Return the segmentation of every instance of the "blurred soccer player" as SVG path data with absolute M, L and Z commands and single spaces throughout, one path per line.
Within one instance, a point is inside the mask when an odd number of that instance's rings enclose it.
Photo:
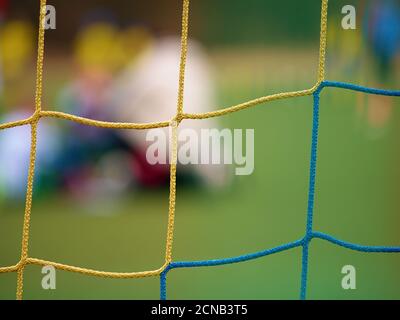
M 400 3 L 396 0 L 381 0 L 379 1 L 369 1 L 366 8 L 364 24 L 364 29 L 365 37 L 378 73 L 378 77 L 376 86 L 386 88 L 391 86 L 394 79 L 395 71 L 395 60 L 400 51 Z M 388 122 L 392 113 L 393 101 L 392 97 L 373 96 L 369 96 L 368 121 L 373 129 L 382 129 Z
M 130 156 L 125 152 L 129 145 L 112 130 L 86 126 L 70 122 L 66 126 L 63 141 L 63 152 L 59 160 L 59 171 L 63 181 L 68 190 L 74 195 L 88 199 L 91 196 L 112 195 L 126 190 L 132 180 L 132 176 L 126 158 Z M 95 21 L 87 24 L 80 30 L 75 43 L 75 76 L 72 80 L 63 90 L 60 95 L 58 105 L 61 106 L 62 111 L 88 118 L 97 120 L 110 121 L 112 112 L 105 98 L 105 93 L 109 88 L 114 73 L 120 66 L 123 54 L 118 42 L 119 31 L 117 27 L 106 21 Z M 112 163 L 106 159 L 114 159 Z M 120 174 L 121 169 L 126 174 Z
M 160 121 L 167 121 L 173 118 L 176 112 L 179 72 L 180 52 L 180 39 L 173 37 L 156 38 L 151 36 L 145 29 L 130 29 L 131 39 L 141 40 L 137 44 L 132 46 L 131 61 L 128 66 L 115 81 L 111 93 L 111 101 L 113 113 L 117 121 L 124 121 L 144 123 Z M 201 46 L 194 41 L 189 41 L 189 46 L 185 82 L 184 109 L 185 113 L 203 113 L 211 110 L 216 104 L 211 66 L 207 57 Z M 137 159 L 142 169 L 142 177 L 151 176 L 156 172 L 160 180 L 168 176 L 168 166 L 156 165 L 149 165 L 145 157 L 147 149 L 151 142 L 146 141 L 147 130 L 130 130 L 124 132 L 124 138 L 137 148 L 140 155 Z M 197 165 L 181 167 L 180 172 L 195 172 L 202 182 L 212 186 L 224 185 L 227 180 L 227 171 L 225 165 Z M 214 120 L 200 120 L 194 121 L 186 120 L 181 123 L 180 129 L 189 128 L 196 130 L 199 136 L 201 128 L 218 128 L 218 123 Z M 166 135 L 169 129 L 163 129 Z M 166 152 L 169 153 L 169 145 Z M 131 35 L 136 34 L 136 38 Z
M 25 76 L 34 59 L 34 35 L 31 24 L 19 20 L 6 22 L 0 29 L 0 53 L 3 75 L 5 84 L 9 90 L 2 92 L 2 100 L 4 104 L 1 109 L 2 116 L 1 121 L 2 123 L 29 118 L 34 111 L 32 90 L 21 88 L 20 82 Z M 0 193 L 2 197 L 11 200 L 23 200 L 25 196 L 27 176 L 30 154 L 31 134 L 29 126 L 23 126 L 2 131 L 0 137 Z M 36 194 L 41 192 L 45 176 L 48 174 L 47 169 L 54 159 L 58 145 L 56 141 L 57 133 L 55 128 L 43 122 L 39 124 L 38 133 L 37 160 L 37 168 L 35 176 L 35 186 Z M 0 9 L 2 9 L 6 2 L 0 2 Z M 12 98 L 10 92 L 14 92 Z
M 8 129 L 1 133 L 0 138 L 0 192 L 3 198 L 10 200 L 22 200 L 25 198 L 28 169 L 29 168 L 31 137 L 31 133 L 29 125 Z M 45 189 L 45 185 L 49 185 L 48 168 L 53 167 L 57 152 L 60 147 L 58 140 L 58 132 L 55 127 L 48 124 L 42 121 L 38 127 L 38 139 L 36 160 L 35 181 L 35 193 L 40 194 Z M 32 114 L 26 111 L 21 110 L 10 113 L 2 119 L 2 122 L 14 121 L 18 119 L 27 118 Z
M 8 0 L 0 0 L 0 26 L 4 26 L 3 25 L 6 15 L 9 3 Z M 3 90 L 3 80 L 2 69 L 3 71 L 2 63 L 0 63 L 0 94 L 2 98 Z

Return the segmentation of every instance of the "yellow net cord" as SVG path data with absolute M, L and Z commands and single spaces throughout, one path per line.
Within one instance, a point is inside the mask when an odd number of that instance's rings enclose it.
M 317 82 L 312 88 L 300 91 L 279 93 L 262 97 L 229 107 L 210 112 L 198 114 L 192 114 L 184 113 L 184 94 L 185 74 L 188 46 L 189 8 L 189 0 L 183 0 L 181 44 L 181 53 L 179 77 L 179 85 L 177 107 L 177 112 L 174 118 L 168 121 L 149 123 L 122 123 L 99 121 L 76 116 L 60 112 L 42 110 L 42 98 L 45 26 L 44 22 L 46 11 L 46 0 L 40 0 L 40 10 L 38 44 L 37 70 L 36 83 L 35 110 L 32 116 L 23 120 L 0 124 L 0 130 L 26 125 L 31 125 L 31 141 L 30 158 L 21 246 L 21 256 L 19 261 L 16 265 L 0 268 L 0 273 L 17 272 L 17 280 L 16 298 L 20 301 L 23 297 L 24 277 L 24 270 L 26 265 L 52 266 L 56 269 L 100 277 L 111 278 L 140 278 L 158 276 L 165 270 L 172 260 L 176 196 L 177 149 L 178 142 L 177 133 L 179 125 L 184 119 L 203 119 L 222 116 L 272 101 L 312 95 L 324 80 L 325 76 L 325 60 L 327 40 L 327 26 L 328 0 L 322 0 L 318 77 Z M 138 272 L 108 272 L 78 267 L 29 257 L 29 244 L 30 222 L 32 205 L 33 183 L 34 179 L 37 141 L 37 132 L 38 124 L 41 118 L 55 118 L 67 120 L 90 126 L 119 129 L 133 129 L 140 130 L 167 127 L 172 127 L 172 160 L 170 166 L 170 187 L 168 220 L 165 261 L 161 267 L 155 270 Z

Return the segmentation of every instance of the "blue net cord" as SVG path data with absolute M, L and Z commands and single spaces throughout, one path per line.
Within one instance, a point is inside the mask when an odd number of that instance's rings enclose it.
M 253 253 L 230 258 L 198 261 L 193 261 L 171 262 L 165 270 L 160 274 L 160 300 L 167 300 L 167 275 L 170 270 L 182 268 L 210 267 L 238 263 L 261 258 L 266 256 L 293 249 L 298 247 L 302 247 L 302 265 L 300 295 L 300 299 L 306 299 L 308 279 L 309 246 L 312 239 L 318 239 L 326 241 L 337 246 L 355 251 L 369 253 L 400 253 L 400 246 L 369 246 L 356 244 L 344 241 L 330 235 L 319 232 L 313 231 L 313 222 L 315 198 L 315 190 L 317 163 L 318 147 L 319 123 L 320 97 L 324 88 L 336 88 L 377 95 L 400 97 L 400 90 L 388 90 L 372 88 L 341 82 L 323 81 L 313 95 L 313 114 L 312 137 L 310 167 L 307 216 L 305 236 L 301 239 L 269 249 Z

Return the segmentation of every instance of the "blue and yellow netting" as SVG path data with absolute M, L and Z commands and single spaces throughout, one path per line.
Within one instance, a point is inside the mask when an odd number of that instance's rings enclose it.
M 29 118 L 0 125 L 0 130 L 26 125 L 31 126 L 31 146 L 25 209 L 21 246 L 21 257 L 17 264 L 0 268 L 0 273 L 17 272 L 17 283 L 16 296 L 18 300 L 23 298 L 24 272 L 26 265 L 52 266 L 58 269 L 97 277 L 126 279 L 131 278 L 160 277 L 160 298 L 165 301 L 167 292 L 167 275 L 172 269 L 203 267 L 211 267 L 248 261 L 302 246 L 302 269 L 300 289 L 300 299 L 306 299 L 308 271 L 309 251 L 310 242 L 317 238 L 348 249 L 368 253 L 400 253 L 400 247 L 372 246 L 364 246 L 343 241 L 324 233 L 315 231 L 313 227 L 313 222 L 318 145 L 320 96 L 323 90 L 327 88 L 336 88 L 361 92 L 368 94 L 400 97 L 400 90 L 383 90 L 363 87 L 356 85 L 338 82 L 325 81 L 325 68 L 327 37 L 328 0 L 321 0 L 321 23 L 319 57 L 317 82 L 312 88 L 299 91 L 279 93 L 262 97 L 233 106 L 215 111 L 199 114 L 184 113 L 184 99 L 185 71 L 188 46 L 189 12 L 189 0 L 183 0 L 181 51 L 178 98 L 176 115 L 173 119 L 161 122 L 147 123 L 125 123 L 107 122 L 84 118 L 60 112 L 42 110 L 42 95 L 45 29 L 43 23 L 46 12 L 46 0 L 40 0 L 40 10 L 36 86 L 35 111 Z M 172 256 L 175 214 L 176 192 L 177 148 L 177 133 L 180 123 L 186 119 L 193 119 L 198 120 L 221 116 L 236 112 L 265 103 L 277 100 L 301 97 L 314 96 L 313 115 L 312 143 L 311 154 L 308 204 L 306 228 L 304 238 L 263 251 L 231 258 L 200 261 L 174 262 Z M 165 262 L 161 267 L 155 270 L 135 272 L 108 272 L 78 267 L 35 258 L 29 256 L 30 219 L 31 215 L 33 186 L 35 170 L 38 124 L 41 119 L 50 117 L 72 121 L 85 125 L 107 128 L 134 130 L 139 130 L 168 127 L 172 128 L 172 160 L 170 166 L 170 188 L 168 222 L 166 242 Z

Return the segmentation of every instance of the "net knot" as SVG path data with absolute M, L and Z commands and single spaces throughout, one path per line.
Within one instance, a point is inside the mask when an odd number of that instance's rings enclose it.
M 170 126 L 173 127 L 178 127 L 184 118 L 183 114 L 177 114 L 170 122 Z

